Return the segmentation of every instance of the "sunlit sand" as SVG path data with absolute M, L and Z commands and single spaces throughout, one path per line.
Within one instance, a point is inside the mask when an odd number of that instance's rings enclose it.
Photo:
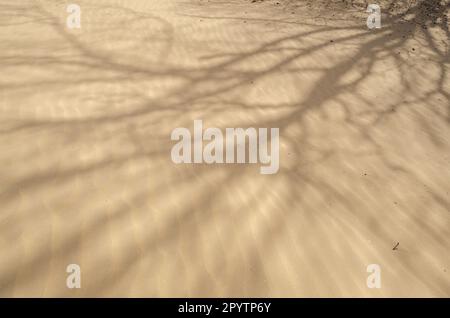
M 429 17 L 417 8 L 413 23 L 408 15 L 385 17 L 380 30 L 367 29 L 365 6 L 324 5 L 319 1 L 278 1 L 121 0 L 75 1 L 82 9 L 81 29 L 67 29 L 66 1 L 3 0 L 0 9 L 0 296 L 73 297 L 89 296 L 182 297 L 263 297 L 346 296 L 375 297 L 450 296 L 450 78 L 448 21 L 444 20 L 448 5 Z M 207 127 L 280 128 L 280 165 L 277 174 L 262 175 L 257 164 L 176 164 L 171 161 L 172 129 L 191 126 L 199 118 Z M 66 288 L 67 264 L 81 265 L 81 289 Z M 366 284 L 368 264 L 380 264 L 382 288 L 369 289 Z

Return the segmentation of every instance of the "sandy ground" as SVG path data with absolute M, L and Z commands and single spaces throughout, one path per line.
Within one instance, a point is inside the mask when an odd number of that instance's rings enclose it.
M 274 1 L 124 0 L 74 1 L 82 7 L 82 29 L 73 30 L 66 28 L 66 1 L 2 0 L 0 8 L 0 296 L 257 296 L 288 297 L 319 296 L 450 296 L 450 77 L 448 25 L 440 20 L 405 21 L 408 17 L 385 18 L 380 30 L 367 30 L 364 8 L 314 7 L 305 3 L 278 4 Z M 192 127 L 193 119 L 202 119 L 206 127 L 280 127 L 280 173 L 262 176 L 257 165 L 175 165 L 170 158 L 170 132 L 177 127 Z M 82 289 L 66 288 L 66 265 L 73 263 L 81 265 Z M 380 290 L 366 287 L 367 265 L 380 264 L 382 283 Z

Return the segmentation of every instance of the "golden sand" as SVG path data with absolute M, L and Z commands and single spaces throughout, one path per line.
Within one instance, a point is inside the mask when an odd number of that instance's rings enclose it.
M 294 297 L 311 296 L 450 296 L 450 70 L 447 32 L 439 26 L 427 28 L 399 19 L 385 20 L 380 30 L 367 30 L 363 13 L 353 10 L 347 17 L 319 14 L 307 6 L 287 7 L 274 2 L 174 0 L 76 0 L 82 10 L 81 29 L 67 29 L 66 1 L 2 0 L 0 8 L 0 296 L 143 296 L 147 297 L 204 296 Z M 170 132 L 177 127 L 191 127 L 194 119 L 201 119 L 208 127 L 280 127 L 280 171 L 275 175 L 261 175 L 255 165 L 175 165 L 170 158 Z M 81 265 L 82 289 L 66 288 L 66 265 L 74 263 Z M 379 264 L 382 271 L 382 288 L 370 290 L 366 284 L 368 264 Z

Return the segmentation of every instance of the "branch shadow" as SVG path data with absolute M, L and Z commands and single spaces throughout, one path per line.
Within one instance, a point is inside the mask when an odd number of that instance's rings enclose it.
M 17 34 L 1 33 L 0 41 L 5 44 L 0 56 L 4 79 L 0 80 L 1 102 L 0 137 L 3 145 L 0 163 L 12 169 L 0 173 L 0 227 L 3 264 L 0 269 L 0 295 L 9 295 L 25 290 L 42 293 L 41 275 L 80 258 L 89 277 L 83 295 L 119 295 L 124 293 L 160 296 L 196 296 L 227 295 L 252 296 L 285 295 L 273 286 L 272 268 L 264 263 L 276 256 L 285 262 L 269 261 L 277 270 L 284 269 L 289 277 L 327 287 L 333 295 L 347 295 L 341 280 L 347 280 L 350 290 L 359 290 L 358 276 L 347 272 L 338 278 L 327 258 L 351 259 L 350 264 L 363 263 L 369 254 L 387 257 L 367 243 L 356 245 L 351 239 L 362 235 L 382 246 L 396 237 L 389 225 L 398 221 L 399 215 L 407 221 L 394 227 L 400 230 L 414 229 L 416 235 L 433 244 L 436 259 L 450 247 L 441 237 L 450 230 L 435 227 L 436 218 L 449 224 L 448 171 L 443 172 L 441 181 L 425 174 L 443 168 L 439 166 L 408 164 L 390 145 L 404 120 L 403 113 L 414 118 L 412 126 L 420 132 L 424 148 L 440 153 L 448 150 L 448 125 L 450 121 L 448 1 L 413 1 L 401 10 L 390 0 L 381 30 L 368 31 L 363 23 L 344 22 L 341 17 L 327 19 L 326 26 L 313 21 L 318 15 L 310 11 L 311 22 L 300 22 L 284 13 L 272 18 L 258 12 L 244 17 L 228 3 L 217 2 L 213 5 L 225 9 L 206 16 L 204 6 L 185 2 L 178 22 L 122 5 L 82 4 L 88 16 L 87 33 L 68 30 L 56 12 L 66 2 L 6 1 L 0 5 L 1 28 L 22 28 Z M 216 127 L 279 127 L 282 138 L 282 166 L 278 175 L 264 179 L 251 167 L 176 166 L 170 163 L 170 131 L 177 127 L 190 127 L 197 117 Z M 435 273 L 431 278 L 420 273 L 420 265 L 407 256 L 396 261 L 414 281 L 436 294 L 449 295 L 450 284 Z M 422 185 L 430 201 L 407 202 L 409 184 Z M 235 37 L 226 34 L 209 34 L 208 30 L 240 23 Z M 192 43 L 178 36 L 181 29 L 205 32 Z M 403 200 L 404 207 L 394 212 L 383 210 L 390 199 Z M 354 180 L 365 166 L 375 176 L 374 180 Z M 416 216 L 423 202 L 433 203 L 433 213 Z M 28 26 L 46 34 L 29 44 Z M 51 291 L 63 296 L 73 295 L 63 282 Z M 298 92 L 286 90 L 287 98 L 282 97 L 283 86 L 296 85 L 298 80 L 304 81 Z M 109 16 L 113 22 L 101 27 L 90 21 Z M 298 290 L 300 284 L 282 281 L 287 293 Z M 324 171 L 345 171 L 340 180 L 324 175 Z M 310 238 L 317 239 L 327 253 L 319 253 Z M 335 245 L 335 235 L 349 231 L 349 237 L 339 235 L 340 243 Z M 392 95 L 392 101 L 376 96 L 381 92 Z M 148 280 L 140 281 L 144 271 L 150 271 Z M 304 231 L 306 237 L 296 231 L 291 222 Z M 305 274 L 298 274 L 297 263 L 302 265 Z M 309 278 L 318 271 L 323 279 Z M 144 34 L 129 34 L 136 27 Z M 387 196 L 384 186 L 395 190 Z M 314 225 L 314 233 L 303 224 Z M 279 244 L 289 246 L 290 255 Z M 388 85 L 395 85 L 395 91 L 390 93 Z M 323 289 L 311 291 L 319 296 Z M 206 26 L 196 26 L 200 19 Z

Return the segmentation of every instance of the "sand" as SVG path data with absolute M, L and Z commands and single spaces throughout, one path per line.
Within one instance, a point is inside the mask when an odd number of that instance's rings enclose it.
M 66 28 L 66 1 L 3 0 L 0 7 L 0 296 L 71 297 L 91 296 L 180 297 L 324 297 L 450 297 L 450 77 L 448 24 L 444 17 L 447 7 L 431 16 L 382 18 L 382 29 L 368 30 L 364 7 L 315 6 L 310 2 L 278 1 L 121 0 L 75 1 L 82 9 L 81 29 Z M 273 175 L 260 175 L 258 165 L 173 164 L 170 157 L 172 130 L 177 127 L 192 127 L 194 119 L 201 119 L 207 127 L 276 127 L 280 129 L 280 171 Z M 81 265 L 81 289 L 66 288 L 67 264 Z M 368 264 L 380 264 L 382 288 L 369 289 L 366 284 Z

